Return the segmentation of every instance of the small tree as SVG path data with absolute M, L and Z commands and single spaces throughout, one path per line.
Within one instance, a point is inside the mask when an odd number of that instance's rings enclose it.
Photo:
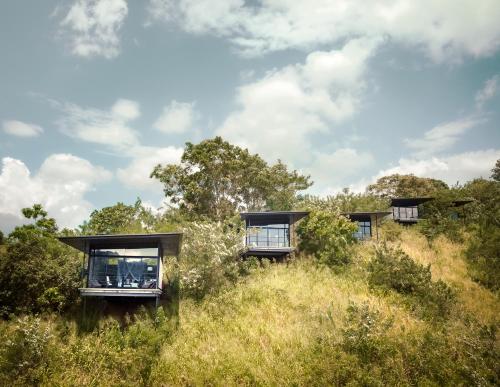
M 351 252 L 351 247 L 356 240 L 353 234 L 357 229 L 357 225 L 341 215 L 338 208 L 316 208 L 300 223 L 297 229 L 297 233 L 300 238 L 300 249 L 305 252 L 311 254 L 321 262 L 330 266 L 339 266 L 344 265 L 350 262 Z

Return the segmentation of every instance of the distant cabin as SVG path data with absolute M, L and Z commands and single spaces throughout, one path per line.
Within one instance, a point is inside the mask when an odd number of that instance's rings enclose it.
M 297 243 L 297 239 L 295 229 L 297 223 L 304 217 L 308 216 L 309 212 L 294 211 L 268 211 L 266 212 L 246 212 L 240 213 L 240 217 L 245 223 L 246 230 L 244 244 L 243 256 L 251 256 L 275 258 L 284 258 L 288 256 L 296 249 Z
M 391 205 L 392 219 L 396 222 L 409 225 L 417 223 L 421 218 L 422 213 L 421 204 L 435 199 L 431 197 L 419 197 L 415 198 L 391 198 Z
M 60 241 L 84 253 L 84 259 L 83 263 L 85 276 L 85 285 L 79 290 L 82 297 L 116 297 L 155 298 L 157 303 L 161 295 L 163 286 L 162 279 L 162 264 L 165 256 L 177 256 L 180 251 L 182 233 L 162 233 L 155 234 L 102 235 L 59 237 Z
M 342 214 L 351 220 L 351 221 L 356 223 L 358 227 L 357 231 L 352 235 L 358 240 L 368 240 L 372 238 L 379 239 L 379 229 L 381 221 L 386 217 L 391 215 L 391 212 L 387 211 L 373 211 L 369 212 L 349 212 Z

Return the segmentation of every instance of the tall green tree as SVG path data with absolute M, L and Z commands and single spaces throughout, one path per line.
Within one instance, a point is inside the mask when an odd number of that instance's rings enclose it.
M 85 221 L 80 227 L 83 234 L 113 234 L 130 232 L 130 233 L 143 231 L 143 226 L 147 226 L 151 221 L 152 215 L 143 207 L 140 199 L 137 199 L 134 205 L 129 205 L 119 202 L 112 206 L 105 207 L 99 210 L 95 210 L 91 213 L 89 221 Z
M 383 197 L 421 197 L 432 196 L 437 192 L 448 189 L 447 183 L 437 179 L 418 177 L 412 174 L 406 175 L 394 174 L 379 178 L 376 183 L 370 185 L 366 188 L 368 193 Z
M 492 173 L 491 178 L 496 181 L 499 182 L 500 182 L 500 159 L 498 159 L 493 169 L 492 168 Z
M 181 209 L 190 215 L 203 216 L 216 220 L 221 220 L 233 215 L 237 210 L 254 210 L 271 209 L 288 210 L 293 206 L 297 192 L 305 189 L 312 185 L 308 176 L 301 175 L 296 171 L 290 172 L 282 162 L 270 166 L 258 155 L 224 141 L 220 136 L 203 141 L 197 145 L 187 142 L 180 164 L 157 165 L 150 175 L 163 183 L 166 197 L 174 204 L 178 204 Z
M 79 257 L 70 248 L 63 245 L 56 238 L 57 226 L 55 220 L 47 216 L 41 205 L 37 204 L 32 207 L 23 209 L 22 212 L 26 218 L 31 220 L 32 224 L 17 227 L 11 232 L 6 240 L 6 247 L 0 255 L 0 314 L 6 314 L 14 312 L 36 312 L 47 309 L 61 309 L 71 304 L 76 299 L 79 282 Z

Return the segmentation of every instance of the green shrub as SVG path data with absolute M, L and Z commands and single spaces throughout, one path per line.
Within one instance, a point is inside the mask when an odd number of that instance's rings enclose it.
M 345 265 L 351 261 L 352 251 L 352 246 L 356 240 L 353 235 L 357 228 L 356 224 L 352 222 L 340 214 L 339 210 L 332 208 L 331 210 L 321 209 L 315 209 L 301 222 L 297 228 L 297 233 L 300 238 L 300 242 L 299 246 L 301 250 L 314 256 L 320 262 L 332 267 L 337 267 Z
M 15 381 L 18 384 L 36 385 L 42 380 L 49 364 L 49 342 L 52 336 L 48 326 L 43 329 L 40 318 L 34 317 L 26 316 L 18 319 L 12 333 L 7 337 L 1 337 L 4 341 L 0 359 L 0 381 L 5 377 L 4 383 Z
M 232 228 L 226 228 L 222 223 L 210 222 L 192 222 L 184 230 L 183 246 L 179 264 L 181 289 L 182 295 L 200 299 L 206 295 L 217 291 L 226 284 L 235 282 L 240 274 L 240 267 L 242 263 L 239 254 L 242 248 L 243 235 Z
M 369 282 L 371 286 L 389 290 L 393 290 L 399 293 L 410 297 L 410 304 L 413 308 L 421 311 L 425 317 L 436 318 L 446 317 L 450 312 L 456 300 L 455 292 L 445 283 L 440 280 L 436 281 L 432 281 L 430 266 L 424 266 L 416 262 L 399 248 L 394 248 L 388 247 L 385 243 L 375 248 L 375 255 L 368 265 L 369 277 Z
M 367 304 L 358 305 L 351 303 L 348 308 L 348 315 L 346 321 L 347 327 L 343 331 L 343 348 L 348 352 L 354 354 L 364 363 L 380 362 L 386 357 L 390 356 L 393 351 L 392 345 L 388 345 L 388 340 L 386 336 L 386 332 L 393 324 L 393 319 L 384 319 L 377 310 L 371 310 Z
M 381 239 L 386 241 L 393 242 L 400 240 L 401 235 L 403 230 L 402 226 L 396 222 L 392 220 L 385 220 L 382 224 L 380 229 L 381 233 Z

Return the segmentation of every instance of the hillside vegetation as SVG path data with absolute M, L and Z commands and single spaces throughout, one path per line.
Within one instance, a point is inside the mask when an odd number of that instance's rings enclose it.
M 490 291 L 472 282 L 466 270 L 462 246 L 441 237 L 431 246 L 416 230 L 403 230 L 400 241 L 388 244 L 399 245 L 416 263 L 431 264 L 432 281 L 443 280 L 457 294 L 448 316 L 422 314 L 414 302 L 407 302 L 412 295 L 370 285 L 370 263 L 374 260 L 375 242 L 356 246 L 351 264 L 339 273 L 304 256 L 286 264 L 254 264 L 247 275 L 235 285 L 198 301 L 188 298 L 181 299 L 178 326 L 162 316 L 150 317 L 144 311 L 122 327 L 113 319 L 102 320 L 97 329 L 90 333 L 80 333 L 76 322 L 52 315 L 45 315 L 42 319 L 24 318 L 15 323 L 2 323 L 1 332 L 8 349 L 2 353 L 3 384 L 16 379 L 20 384 L 39 383 L 43 385 L 260 385 L 388 384 L 407 385 L 496 385 L 499 381 L 499 343 L 496 332 L 500 307 L 498 297 Z M 20 356 L 26 358 L 13 364 L 7 365 Z
M 346 191 L 324 198 L 298 194 L 312 184 L 309 178 L 289 169 L 281 162 L 269 166 L 261 157 L 217 138 L 187 145 L 180 163 L 154 167 L 151 176 L 162 182 L 165 195 L 175 205 L 156 212 L 143 205 L 139 198 L 134 205 L 120 203 L 94 211 L 79 228 L 61 230 L 39 203 L 21 210 L 28 223 L 17 227 L 5 237 L 0 232 L 0 386 L 40 386 L 304 385 L 429 386 L 435 385 L 492 386 L 500 385 L 500 341 L 498 332 L 500 311 L 500 159 L 492 171 L 491 179 L 479 178 L 451 188 L 439 180 L 408 175 L 385 175 L 359 195 Z M 82 283 L 82 254 L 58 241 L 58 236 L 168 232 L 176 230 L 184 232 L 180 257 L 164 257 L 162 306 L 136 305 L 129 299 L 114 302 L 89 298 L 85 308 L 77 290 Z M 298 254 L 280 263 L 240 256 L 245 228 L 237 212 L 292 209 L 310 212 L 297 226 Z M 431 196 L 435 199 L 422 205 L 422 221 L 408 229 L 386 219 L 379 231 L 380 240 L 360 242 L 353 237 L 357 227 L 344 213 L 388 209 L 390 197 Z M 466 207 L 455 207 L 456 200 L 468 198 Z

